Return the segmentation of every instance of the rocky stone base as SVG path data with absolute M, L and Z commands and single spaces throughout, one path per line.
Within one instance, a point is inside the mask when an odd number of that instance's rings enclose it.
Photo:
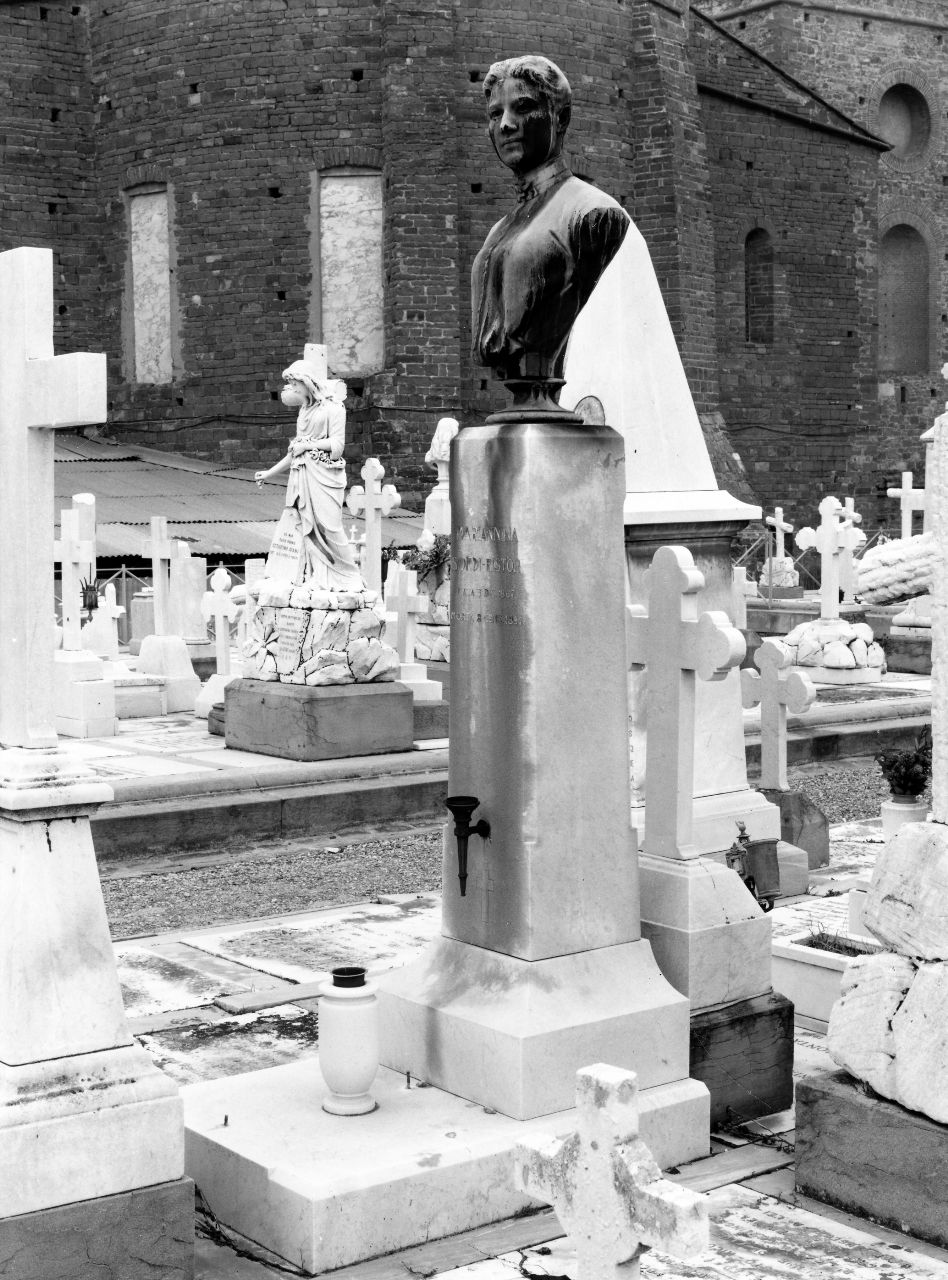
M 711 1095 L 711 1128 L 778 1112 L 790 1106 L 793 1100 L 793 1005 L 784 995 L 772 992 L 692 1015 L 690 1039 L 690 1076 L 706 1085 Z
M 143 1280 L 192 1280 L 194 1273 L 194 1184 L 190 1178 L 87 1201 L 82 1201 L 0 1220 L 0 1274 L 7 1280 Z
M 872 630 L 866 623 L 850 623 L 840 619 L 821 619 L 802 623 L 788 632 L 784 642 L 790 650 L 792 663 L 806 669 L 808 674 L 815 680 L 832 683 L 858 683 L 879 679 L 885 671 L 885 656 L 882 647 L 874 641 Z
M 225 692 L 225 742 L 227 747 L 301 761 L 323 760 L 412 750 L 413 739 L 413 699 L 410 690 L 398 683 L 318 688 L 269 683 L 244 678 L 229 684 Z
M 430 623 L 422 621 L 417 625 L 416 634 L 415 653 L 417 661 L 430 662 L 450 662 L 450 626 Z
M 948 1127 L 871 1094 L 844 1072 L 807 1076 L 798 1082 L 796 1092 L 796 1191 L 944 1247 L 948 1245 L 948 1216 L 945 1211 L 948 1178 Z
M 247 590 L 255 605 L 244 650 L 245 674 L 253 679 L 298 685 L 319 686 L 372 683 L 397 680 L 399 660 L 396 650 L 383 641 L 385 623 L 374 607 L 378 598 L 374 591 L 331 593 L 272 579 L 261 579 Z

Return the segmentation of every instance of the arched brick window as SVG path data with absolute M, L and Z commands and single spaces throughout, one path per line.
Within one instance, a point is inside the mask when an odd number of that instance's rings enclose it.
M 311 253 L 313 261 L 313 291 L 311 303 L 311 328 L 327 346 L 330 369 L 340 376 L 376 373 L 384 367 L 383 189 L 381 172 L 366 165 L 335 165 L 313 172 L 311 180 Z
M 904 372 L 918 372 L 927 370 L 930 362 L 930 257 L 927 243 L 919 230 L 905 223 L 900 223 L 891 227 L 883 236 L 880 247 L 879 274 L 879 360 L 881 369 Z
M 769 232 L 762 228 L 756 228 L 747 235 L 744 248 L 745 290 L 745 338 L 748 343 L 772 346 L 774 338 L 774 260 L 773 241 Z

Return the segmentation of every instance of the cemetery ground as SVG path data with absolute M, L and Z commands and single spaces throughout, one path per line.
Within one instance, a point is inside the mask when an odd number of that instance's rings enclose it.
M 99 858 L 104 892 L 131 1029 L 162 1070 L 183 1086 L 293 1062 L 315 1054 L 318 1038 L 317 986 L 334 964 L 361 962 L 376 974 L 408 961 L 439 931 L 441 834 L 438 820 L 376 820 L 305 833 L 246 835 L 233 815 L 230 829 L 220 825 L 220 844 L 191 849 L 142 845 L 138 856 Z M 742 1125 L 739 1118 L 713 1137 L 712 1155 L 671 1176 L 709 1196 L 713 1248 L 689 1265 L 646 1253 L 642 1266 L 643 1277 L 717 1278 L 874 1280 L 878 1277 L 948 1277 L 948 1252 L 799 1196 L 793 1190 L 793 1113 L 789 1112 Z M 779 902 L 770 916 L 777 940 L 814 928 L 845 931 L 852 877 L 869 873 L 882 843 L 877 809 L 887 790 L 870 756 L 792 768 L 790 781 L 823 807 L 831 823 L 831 865 L 817 874 L 807 896 Z M 552 1209 L 345 1269 L 352 1280 L 455 1274 L 477 1280 L 570 1274 L 571 1256 Z M 197 799 L 186 792 L 197 761 L 211 774 L 225 772 L 222 745 L 188 717 L 166 717 L 163 722 L 139 722 L 114 740 L 75 745 L 114 786 L 140 787 L 153 801 L 160 790 L 186 815 Z M 287 1274 L 286 1265 L 218 1227 L 207 1205 L 200 1216 L 196 1274 L 202 1280 L 259 1280 Z M 821 1034 L 797 1026 L 794 1073 L 798 1077 L 831 1066 Z M 368 778 L 385 772 L 385 762 L 360 762 Z M 429 755 L 436 775 L 440 746 Z

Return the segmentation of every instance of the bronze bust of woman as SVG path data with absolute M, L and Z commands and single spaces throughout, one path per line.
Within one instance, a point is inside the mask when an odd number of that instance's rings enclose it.
M 494 63 L 485 78 L 489 136 L 499 159 L 515 174 L 519 204 L 493 227 L 474 262 L 472 274 L 472 314 L 474 358 L 507 383 L 561 383 L 565 348 L 573 324 L 621 244 L 631 221 L 619 203 L 597 188 L 573 176 L 561 151 L 571 114 L 571 89 L 565 76 L 554 63 L 536 54 Z

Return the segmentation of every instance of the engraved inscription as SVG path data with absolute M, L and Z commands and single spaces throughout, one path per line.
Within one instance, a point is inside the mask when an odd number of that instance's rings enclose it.
M 453 622 L 510 626 L 524 626 L 524 619 L 517 610 L 520 592 L 518 579 L 523 577 L 523 569 L 518 554 L 518 535 L 514 527 L 484 525 L 460 526 L 458 532 L 457 553 L 452 562 L 452 576 L 455 582 L 455 602 L 461 606 L 450 613 Z M 474 605 L 484 605 L 484 611 L 472 611 Z

